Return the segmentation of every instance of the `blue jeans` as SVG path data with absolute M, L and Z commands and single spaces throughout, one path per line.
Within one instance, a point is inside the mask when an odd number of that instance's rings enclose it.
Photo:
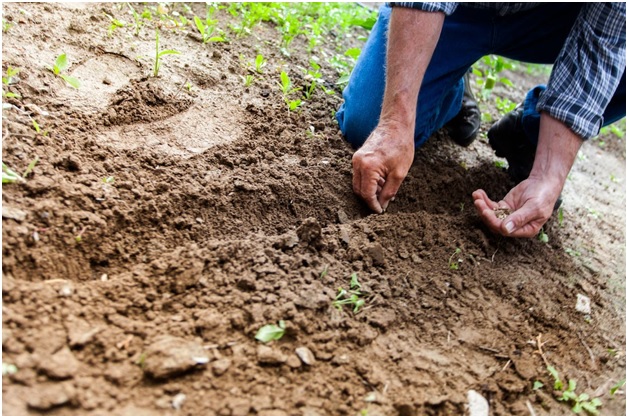
M 450 16 L 445 18 L 441 35 L 423 80 L 418 99 L 416 117 L 415 144 L 418 148 L 435 132 L 441 128 L 460 111 L 464 88 L 463 76 L 474 63 L 485 55 L 494 54 L 521 61 L 543 64 L 552 64 L 556 59 L 581 8 L 581 4 L 547 3 L 531 10 L 506 16 L 499 16 L 495 11 L 460 7 Z M 365 45 L 343 93 L 344 102 L 336 113 L 340 128 L 346 139 L 355 147 L 360 147 L 378 124 L 385 85 L 386 37 L 391 11 L 390 7 L 384 6 L 380 9 L 378 19 Z M 523 126 L 529 140 L 536 144 L 539 128 L 539 115 L 535 109 L 538 94 L 544 87 L 539 85 L 527 94 L 523 119 Z M 625 116 L 625 73 L 622 80 L 604 115 L 604 126 Z

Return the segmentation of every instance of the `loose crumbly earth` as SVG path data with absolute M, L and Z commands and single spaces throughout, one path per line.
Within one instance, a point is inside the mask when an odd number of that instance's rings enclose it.
M 484 135 L 468 148 L 457 148 L 443 132 L 416 153 L 415 162 L 395 201 L 384 215 L 371 215 L 351 191 L 351 148 L 344 141 L 332 116 L 342 97 L 317 90 L 299 111 L 288 112 L 277 83 L 280 70 L 286 68 L 297 86 L 307 85 L 299 68 L 309 66 L 304 39 L 296 38 L 290 58 L 280 54 L 275 28 L 261 23 L 250 36 L 222 44 L 201 44 L 191 30 L 161 30 L 162 47 L 182 52 L 164 57 L 159 77 L 151 77 L 155 32 L 144 30 L 135 38 L 130 29 L 118 29 L 108 38 L 109 15 L 131 20 L 116 4 L 4 4 L 3 16 L 15 25 L 2 37 L 3 75 L 9 65 L 22 69 L 12 90 L 23 98 L 4 100 L 16 106 L 3 111 L 3 161 L 21 173 L 36 156 L 41 159 L 25 183 L 3 186 L 2 363 L 16 365 L 18 372 L 2 377 L 4 415 L 46 414 L 59 415 L 355 415 L 365 408 L 368 415 L 463 414 L 470 389 L 487 398 L 493 415 L 570 414 L 570 408 L 552 395 L 552 382 L 538 348 L 564 379 L 577 379 L 577 392 L 601 398 L 603 415 L 625 414 L 624 388 L 611 398 L 608 390 L 625 376 L 625 141 L 605 136 L 606 146 L 586 142 L 564 190 L 563 221 L 553 218 L 545 228 L 550 241 L 504 239 L 490 234 L 473 209 L 471 193 L 481 187 L 498 200 L 512 187 L 505 171 L 497 167 Z M 346 288 L 356 272 L 367 304 L 358 314 L 331 305 L 340 287 Z M 251 63 L 259 50 L 270 61 L 251 87 L 243 87 L 240 54 Z M 70 73 L 82 82 L 76 91 L 46 69 L 62 51 L 71 59 Z M 286 336 L 263 347 L 254 337 L 259 327 L 285 320 Z M 496 92 L 515 101 L 541 78 L 514 72 L 515 89 Z M 575 310 L 578 293 L 592 299 L 588 317 Z M 324 77 L 333 82 L 337 74 L 323 63 Z M 204 4 L 192 4 L 195 14 L 204 15 Z M 31 116 L 48 134 L 34 132 Z M 356 34 L 346 45 L 360 46 Z M 534 391 L 534 381 L 545 383 Z

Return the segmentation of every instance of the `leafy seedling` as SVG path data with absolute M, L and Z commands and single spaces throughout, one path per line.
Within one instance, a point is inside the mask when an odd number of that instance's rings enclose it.
M 241 77 L 245 87 L 247 87 L 251 86 L 254 81 L 254 76 L 249 74 L 248 74 L 244 76 L 240 75 L 240 77 Z
M 166 55 L 179 54 L 181 52 L 171 49 L 160 51 L 159 48 L 159 32 L 160 31 L 156 30 L 156 35 L 155 42 L 156 46 L 155 59 L 153 74 L 154 77 L 158 77 L 160 66 L 161 68 L 161 57 Z
M 266 325 L 260 328 L 254 338 L 264 343 L 267 343 L 274 340 L 280 340 L 283 336 L 285 332 L 285 323 L 282 319 L 278 324 L 278 326 L 273 324 Z
M 213 20 L 207 19 L 203 22 L 198 16 L 194 16 L 194 22 L 201 36 L 203 43 L 216 42 L 223 42 L 226 40 L 221 36 L 212 36 L 216 28 L 217 20 Z
M 13 25 L 14 24 L 9 23 L 6 19 L 2 18 L 2 29 L 3 33 L 7 33 Z
M 264 73 L 263 72 L 263 68 L 266 66 L 267 62 L 261 54 L 259 54 L 256 56 L 255 63 L 255 71 L 260 74 Z
M 39 157 L 36 156 L 35 159 L 32 160 L 27 167 L 22 176 L 24 178 L 28 177 L 29 173 L 30 175 L 39 161 Z
M 622 380 L 621 380 L 613 386 L 611 387 L 610 391 L 610 395 L 613 396 L 615 395 L 617 391 L 625 385 L 626 380 L 624 379 Z
M 547 234 L 545 232 L 543 228 L 541 228 L 537 237 L 538 240 L 544 243 L 548 243 L 549 242 L 549 238 Z
M 3 184 L 7 183 L 8 184 L 18 182 L 24 182 L 24 180 L 21 176 L 11 169 L 3 162 L 2 163 L 2 182 Z
M 458 270 L 459 268 L 459 264 L 461 261 L 461 259 L 455 260 L 454 261 L 454 257 L 461 253 L 461 249 L 460 248 L 456 248 L 454 252 L 450 257 L 448 263 L 450 271 L 451 270 Z
M 20 70 L 16 68 L 9 66 L 6 71 L 6 76 L 3 76 L 2 79 L 3 86 L 9 87 L 11 84 L 15 83 L 14 77 L 18 74 Z M 4 90 L 4 87 L 2 91 L 2 96 L 6 98 L 22 98 L 19 94 Z
M 121 20 L 119 20 L 110 15 L 106 13 L 104 13 L 110 21 L 110 25 L 108 29 L 108 37 L 111 37 L 113 33 L 116 29 L 121 28 L 126 26 L 126 22 Z
M 57 57 L 53 66 L 48 68 L 57 76 L 61 77 L 65 81 L 71 86 L 76 89 L 80 88 L 80 84 L 79 80 L 74 77 L 61 73 L 68 68 L 67 54 L 63 53 Z
M 533 391 L 541 389 L 544 385 L 542 382 L 536 380 L 533 384 Z
M 338 294 L 333 302 L 333 306 L 337 308 L 338 310 L 342 310 L 342 305 L 351 305 L 355 314 L 365 305 L 365 300 L 360 297 L 364 294 L 361 291 L 361 285 L 358 280 L 357 274 L 353 273 L 351 276 L 350 286 L 350 290 L 346 290 L 341 287 L 338 290 Z
M 598 398 L 594 398 L 590 401 L 590 397 L 586 392 L 579 395 L 575 392 L 577 384 L 576 380 L 570 379 L 567 384 L 566 389 L 556 369 L 552 366 L 548 366 L 547 369 L 554 380 L 554 390 L 563 393 L 557 400 L 566 402 L 573 405 L 572 410 L 574 413 L 578 414 L 584 411 L 592 415 L 598 415 L 599 413 L 598 408 L 602 406 L 602 401 Z

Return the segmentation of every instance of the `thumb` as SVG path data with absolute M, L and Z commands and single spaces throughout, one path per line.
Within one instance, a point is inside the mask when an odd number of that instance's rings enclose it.
M 536 235 L 538 230 L 534 229 L 533 221 L 540 219 L 536 216 L 536 211 L 524 205 L 520 209 L 514 212 L 504 219 L 501 225 L 501 230 L 503 235 L 515 237 L 532 237 Z

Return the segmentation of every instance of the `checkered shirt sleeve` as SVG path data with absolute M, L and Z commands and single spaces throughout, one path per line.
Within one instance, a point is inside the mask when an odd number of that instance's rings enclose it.
M 584 139 L 588 139 L 598 134 L 603 122 L 603 114 L 617 87 L 625 70 L 625 42 L 626 20 L 625 3 L 586 3 L 579 15 L 555 63 L 546 89 L 540 97 L 537 106 L 538 112 L 546 112 L 554 118 L 566 124 L 571 130 Z

